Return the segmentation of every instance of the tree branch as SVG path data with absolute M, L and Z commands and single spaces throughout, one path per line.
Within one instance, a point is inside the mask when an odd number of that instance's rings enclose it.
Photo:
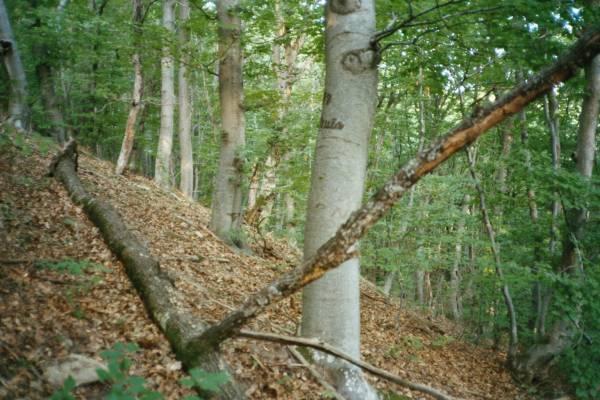
M 364 361 L 355 358 L 347 354 L 341 350 L 315 338 L 309 338 L 293 337 L 275 334 L 259 332 L 248 330 L 241 330 L 237 336 L 258 340 L 274 342 L 287 345 L 298 345 L 315 349 L 345 360 L 376 376 L 380 377 L 404 387 L 430 395 L 439 400 L 453 400 L 454 398 L 446 394 L 426 385 L 409 381 L 382 369 L 376 367 Z
M 425 15 L 445 7 L 452 5 L 459 4 L 465 0 L 450 0 L 446 2 L 439 4 L 439 3 L 434 6 L 419 13 L 415 14 L 413 12 L 412 5 L 409 1 L 409 17 L 402 21 L 397 23 L 392 24 L 385 29 L 381 31 L 376 33 L 371 40 L 371 43 L 374 44 L 385 38 L 390 36 L 396 32 L 404 27 L 409 26 L 409 24 L 418 18 Z
M 212 326 L 188 343 L 188 352 L 199 354 L 213 351 L 225 340 L 239 331 L 243 325 L 265 310 L 269 305 L 290 295 L 323 276 L 329 270 L 335 268 L 347 260 L 357 256 L 356 243 L 412 186 L 457 152 L 473 142 L 486 131 L 522 109 L 528 104 L 549 90 L 552 86 L 569 79 L 584 65 L 600 51 L 600 26 L 595 26 L 573 45 L 570 50 L 549 67 L 527 81 L 518 85 L 495 102 L 474 112 L 472 116 L 464 120 L 446 135 L 442 137 L 407 163 L 378 190 L 360 209 L 353 213 L 329 240 L 317 251 L 315 255 L 252 295 L 236 310 L 230 313 L 220 322 Z

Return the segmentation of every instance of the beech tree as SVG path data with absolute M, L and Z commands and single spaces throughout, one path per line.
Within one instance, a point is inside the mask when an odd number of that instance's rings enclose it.
M 28 130 L 29 122 L 29 114 L 27 102 L 27 81 L 17 44 L 14 37 L 7 10 L 3 0 L 0 0 L 0 51 L 6 71 L 10 80 L 11 94 L 9 100 L 9 118 L 13 125 L 18 129 Z
M 187 64 L 189 63 L 189 59 L 187 46 L 189 41 L 189 29 L 187 25 L 190 17 L 190 6 L 188 0 L 181 0 L 179 6 L 179 40 L 182 51 L 180 56 L 181 60 L 179 64 L 178 77 L 179 131 L 180 153 L 181 162 L 180 165 L 180 190 L 187 198 L 192 199 L 194 187 L 194 172 L 191 131 L 192 119 L 192 109 L 190 88 Z
M 325 54 L 326 64 L 325 84 L 319 134 L 317 139 L 308 205 L 304 247 L 304 260 L 314 257 L 317 250 L 361 204 L 363 195 L 367 161 L 367 149 L 370 133 L 372 129 L 377 95 L 377 54 L 370 41 L 375 31 L 375 1 L 347 2 L 332 0 L 326 6 Z M 302 335 L 319 338 L 347 352 L 355 357 L 360 357 L 360 270 L 358 258 L 352 258 L 303 290 Z M 346 363 L 314 356 L 330 370 L 340 394 L 349 399 L 371 399 L 377 397 L 360 376 L 360 371 Z
M 171 187 L 171 163 L 173 140 L 175 99 L 174 84 L 174 63 L 171 47 L 168 40 L 163 47 L 163 55 L 161 59 L 161 98 L 160 127 L 158 147 L 156 158 L 155 175 L 154 179 L 157 184 L 165 189 Z M 164 0 L 163 5 L 163 16 L 162 22 L 167 34 L 171 35 L 175 32 L 174 18 L 175 0 Z
M 211 227 L 216 234 L 228 241 L 235 240 L 235 231 L 239 230 L 242 220 L 241 210 L 242 198 L 242 176 L 244 160 L 245 124 L 243 105 L 243 89 L 241 35 L 241 21 L 239 15 L 239 0 L 217 0 L 219 51 L 219 96 L 222 123 L 219 161 L 212 202 Z

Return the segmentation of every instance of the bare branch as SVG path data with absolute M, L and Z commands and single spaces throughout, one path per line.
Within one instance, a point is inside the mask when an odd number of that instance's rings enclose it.
M 439 400 L 458 400 L 438 390 L 423 384 L 414 382 L 404 379 L 385 370 L 376 367 L 364 361 L 355 358 L 339 349 L 328 344 L 316 338 L 309 338 L 293 337 L 275 334 L 259 332 L 248 330 L 241 330 L 237 336 L 258 340 L 274 342 L 289 345 L 298 345 L 312 348 L 345 360 L 375 375 L 404 387 L 430 395 Z
M 374 44 L 385 38 L 390 36 L 402 28 L 407 26 L 414 21 L 419 18 L 430 13 L 445 7 L 453 5 L 458 4 L 465 0 L 450 0 L 446 2 L 439 4 L 439 3 L 434 6 L 419 13 L 415 14 L 413 13 L 412 4 L 413 3 L 409 2 L 409 17 L 403 21 L 393 24 L 382 31 L 376 33 L 371 40 L 371 43 Z

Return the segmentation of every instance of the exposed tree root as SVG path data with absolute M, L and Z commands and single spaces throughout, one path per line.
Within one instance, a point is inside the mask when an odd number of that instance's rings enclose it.
M 99 229 L 107 245 L 122 262 L 129 277 L 144 303 L 149 314 L 169 341 L 176 355 L 188 369 L 198 367 L 211 372 L 227 370 L 227 366 L 216 351 L 190 352 L 188 348 L 189 340 L 197 336 L 206 329 L 206 324 L 179 311 L 172 299 L 176 289 L 161 269 L 158 261 L 151 255 L 149 250 L 132 234 L 115 208 L 106 202 L 90 195 L 83 186 L 76 172 L 77 151 L 75 142 L 70 140 L 52 162 L 50 168 L 50 173 L 63 183 L 74 202 L 82 206 L 88 217 Z M 222 387 L 221 399 L 240 399 L 245 397 L 235 381 L 231 381 Z

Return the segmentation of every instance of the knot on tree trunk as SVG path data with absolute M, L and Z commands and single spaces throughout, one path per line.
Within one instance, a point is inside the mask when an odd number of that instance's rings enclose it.
M 344 15 L 349 14 L 358 10 L 361 6 L 361 0 L 332 0 L 330 3 L 330 10 L 338 14 Z
M 365 71 L 376 67 L 378 62 L 378 55 L 376 51 L 370 48 L 366 48 L 364 49 L 358 49 L 349 51 L 345 53 L 342 58 L 342 64 L 344 69 L 354 74 L 359 74 Z

